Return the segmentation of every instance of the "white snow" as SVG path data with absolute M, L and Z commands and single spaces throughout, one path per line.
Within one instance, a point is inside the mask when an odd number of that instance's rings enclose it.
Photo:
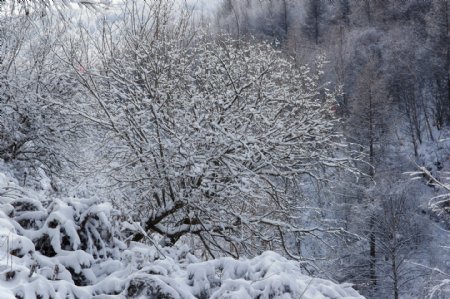
M 110 205 L 95 201 L 72 198 L 48 198 L 45 193 L 19 187 L 10 176 L 0 172 L 0 293 L 2 299 L 17 298 L 69 298 L 148 298 L 154 296 L 165 296 L 172 298 L 282 298 L 302 299 L 341 298 L 353 299 L 362 298 L 350 285 L 341 285 L 325 280 L 304 275 L 298 262 L 291 261 L 274 252 L 266 252 L 251 259 L 220 258 L 208 261 L 201 261 L 190 253 L 186 245 L 170 248 L 161 248 L 134 242 L 127 244 L 121 241 L 121 224 L 115 222 L 116 232 L 111 223 L 111 215 L 117 213 Z M 134 225 L 124 222 L 124 228 Z

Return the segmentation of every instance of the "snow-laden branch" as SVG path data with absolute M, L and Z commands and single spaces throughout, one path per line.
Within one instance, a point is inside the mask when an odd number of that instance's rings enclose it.
M 342 135 L 337 128 L 339 122 L 332 108 L 335 102 L 333 93 L 325 90 L 320 77 L 321 70 L 313 71 L 306 67 L 298 68 L 292 60 L 265 43 L 237 41 L 223 35 L 214 40 L 209 36 L 186 36 L 190 41 L 179 41 L 180 34 L 174 31 L 168 12 L 157 5 L 150 9 L 149 17 L 137 18 L 131 5 L 121 21 L 99 24 L 101 30 L 92 33 L 81 28 L 78 37 L 70 37 L 70 43 L 60 45 L 57 57 L 70 67 L 83 97 L 78 100 L 48 99 L 48 103 L 57 104 L 80 117 L 80 122 L 89 123 L 98 130 L 92 140 L 98 147 L 96 164 L 103 165 L 103 173 L 108 174 L 110 185 L 121 190 L 124 200 L 116 202 L 128 210 L 147 232 L 157 232 L 167 237 L 173 243 L 186 236 L 192 236 L 202 243 L 211 255 L 220 251 L 237 256 L 242 252 L 250 253 L 266 248 L 287 248 L 284 243 L 285 233 L 299 238 L 307 234 L 314 235 L 329 232 L 328 229 L 302 227 L 292 215 L 301 211 L 296 184 L 306 178 L 317 181 L 326 180 L 326 175 L 342 170 L 358 173 L 353 163 L 360 158 L 348 152 Z M 137 232 L 135 240 L 144 238 L 145 234 Z

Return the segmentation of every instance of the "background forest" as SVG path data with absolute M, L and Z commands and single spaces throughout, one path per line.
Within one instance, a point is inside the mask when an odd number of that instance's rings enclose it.
M 444 274 L 433 267 L 442 268 L 448 258 L 448 203 L 432 179 L 444 180 L 449 166 L 448 130 L 450 95 L 450 51 L 449 1 L 286 1 L 224 1 L 220 6 L 214 27 L 240 37 L 253 36 L 270 41 L 272 45 L 293 57 L 298 64 L 313 63 L 315 58 L 322 55 L 326 57 L 323 80 L 332 82 L 341 92 L 337 95 L 334 110 L 341 120 L 347 140 L 361 145 L 371 167 L 362 166 L 368 176 L 355 180 L 344 178 L 329 191 L 315 198 L 324 218 L 330 217 L 352 232 L 366 238 L 350 245 L 335 257 L 340 270 L 332 276 L 349 281 L 358 282 L 363 294 L 371 298 L 423 298 L 427 296 L 427 284 Z M 413 171 L 419 167 L 427 172 L 413 181 L 404 173 Z
M 448 298 L 450 294 L 450 223 L 448 171 L 450 167 L 450 9 L 448 1 L 340 0 L 222 0 L 213 2 L 157 0 L 107 1 L 0 1 L 0 225 L 0 248 L 2 253 L 0 290 L 13 290 L 11 298 L 106 298 L 256 298 L 328 298 L 361 298 L 345 282 L 367 298 Z M 300 278 L 288 284 L 289 274 Z M 267 278 L 267 285 L 256 283 Z

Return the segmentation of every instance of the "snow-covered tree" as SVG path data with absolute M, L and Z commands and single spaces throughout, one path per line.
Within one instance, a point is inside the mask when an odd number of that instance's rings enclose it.
M 170 2 L 158 1 L 141 6 L 147 17 L 137 18 L 133 2 L 126 6 L 123 20 L 115 23 L 104 23 L 99 35 L 83 33 L 77 42 L 81 45 L 95 44 L 88 52 L 86 48 L 62 46 L 67 56 L 61 58 L 70 65 L 88 96 L 69 103 L 58 103 L 63 108 L 76 113 L 84 120 L 96 125 L 99 163 L 108 176 L 109 184 L 121 190 L 120 205 L 127 208 L 132 216 L 140 220 L 145 231 L 164 235 L 169 243 L 174 243 L 184 236 L 191 235 L 213 257 L 219 252 L 237 256 L 242 253 L 251 254 L 266 249 L 283 248 L 290 256 L 287 235 L 299 237 L 319 234 L 327 228 L 302 226 L 296 217 L 301 213 L 301 186 L 304 178 L 319 180 L 339 169 L 354 170 L 351 157 L 346 156 L 342 138 L 336 127 L 338 120 L 334 114 L 334 93 L 320 84 L 320 71 L 323 60 L 319 60 L 315 72 L 306 67 L 297 68 L 293 62 L 267 44 L 234 40 L 226 36 L 215 38 L 200 35 L 193 37 L 182 29 L 186 27 L 183 21 L 174 22 L 169 12 Z M 145 234 L 139 232 L 133 237 L 137 240 L 144 238 Z

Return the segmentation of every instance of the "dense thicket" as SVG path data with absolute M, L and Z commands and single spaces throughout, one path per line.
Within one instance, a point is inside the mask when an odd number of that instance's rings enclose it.
M 133 232 L 132 240 L 150 242 L 153 234 L 160 234 L 160 244 L 173 246 L 180 242 L 190 242 L 192 252 L 208 257 L 254 255 L 266 250 L 277 250 L 298 261 L 312 254 L 302 253 L 301 244 L 307 236 L 322 241 L 324 233 L 343 234 L 343 230 L 334 223 L 314 222 L 307 207 L 313 185 L 331 181 L 329 176 L 346 171 L 356 174 L 360 153 L 352 151 L 341 132 L 335 109 L 338 89 L 323 82 L 323 57 L 316 58 L 314 67 L 302 66 L 267 42 L 233 37 L 228 34 L 202 33 L 193 29 L 195 19 L 175 1 L 125 1 L 112 6 L 77 7 L 67 3 L 17 4 L 9 1 L 2 9 L 2 23 L 11 31 L 4 31 L 2 36 L 4 76 L 2 106 L 2 159 L 13 164 L 24 184 L 46 189 L 49 185 L 56 193 L 82 195 L 103 194 L 133 222 L 141 223 Z
M 21 187 L 8 171 L 8 167 L 2 162 L 0 176 L 0 248 L 2 255 L 0 262 L 0 290 L 2 298 L 84 299 L 97 298 L 160 298 L 183 299 L 208 298 L 287 298 L 324 299 L 331 296 L 336 298 L 363 299 L 348 285 L 339 285 L 327 280 L 309 277 L 301 273 L 298 262 L 288 260 L 275 252 L 267 252 L 251 259 L 236 260 L 230 257 L 203 261 L 192 255 L 190 248 L 186 245 L 167 247 L 130 241 L 129 236 L 130 228 L 139 224 L 125 221 L 122 212 L 99 199 L 59 198 L 33 190 Z

